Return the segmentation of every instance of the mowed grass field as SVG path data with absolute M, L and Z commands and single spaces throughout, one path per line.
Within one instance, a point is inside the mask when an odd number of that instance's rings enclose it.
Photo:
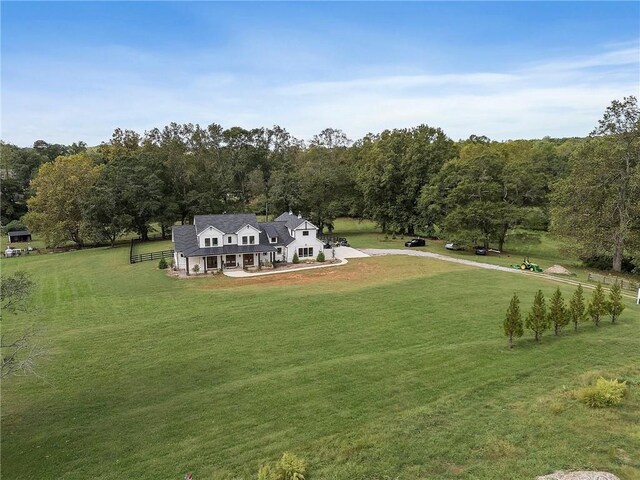
M 290 450 L 310 462 L 309 479 L 527 479 L 559 469 L 603 469 L 626 479 L 640 479 L 640 308 L 630 301 L 618 324 L 582 325 L 577 334 L 568 329 L 559 339 L 547 334 L 537 346 L 528 334 L 508 352 L 501 325 L 512 293 L 519 292 L 525 314 L 538 287 L 549 297 L 557 285 L 549 280 L 412 257 L 386 257 L 352 260 L 344 267 L 236 280 L 221 276 L 178 280 L 157 269 L 157 262 L 128 265 L 128 246 L 1 260 L 2 276 L 24 268 L 37 283 L 30 314 L 3 317 L 4 335 L 33 322 L 39 328 L 39 342 L 50 350 L 39 366 L 40 377 L 11 378 L 2 385 L 2 479 L 180 479 L 190 470 L 196 479 L 255 479 L 259 466 Z M 571 397 L 570 391 L 599 376 L 625 378 L 632 385 L 621 407 L 592 410 Z M 573 287 L 559 284 L 567 299 Z

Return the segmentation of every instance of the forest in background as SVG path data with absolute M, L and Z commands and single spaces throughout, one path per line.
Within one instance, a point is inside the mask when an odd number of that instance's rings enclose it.
M 173 123 L 141 133 L 116 128 L 110 140 L 92 148 L 81 142 L 70 145 L 50 144 L 40 139 L 27 149 L 0 142 L 1 220 L 5 230 L 29 227 L 53 247 L 71 241 L 80 246 L 90 243 L 112 243 L 131 231 L 146 240 L 155 223 L 165 237 L 176 222 L 189 223 L 195 214 L 252 212 L 272 218 L 287 210 L 300 213 L 325 231 L 331 231 L 336 217 L 368 218 L 378 223 L 383 232 L 438 237 L 503 249 L 509 233 L 514 228 L 549 230 L 564 238 L 582 259 L 606 258 L 614 271 L 634 270 L 640 250 L 640 114 L 635 96 L 612 102 L 589 137 L 579 138 L 496 141 L 477 135 L 455 142 L 440 128 L 424 125 L 413 128 L 388 130 L 353 141 L 340 130 L 327 128 L 307 142 L 295 138 L 282 127 L 248 129 Z

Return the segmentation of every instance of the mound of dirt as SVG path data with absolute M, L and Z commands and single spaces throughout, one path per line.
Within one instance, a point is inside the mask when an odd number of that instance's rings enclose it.
M 571 275 L 571 272 L 565 268 L 559 265 L 554 265 L 550 267 L 546 269 L 545 269 L 543 273 L 558 274 L 567 275 Z
M 551 474 L 537 477 L 536 480 L 621 480 L 616 476 L 607 472 L 585 471 L 574 471 L 570 472 L 558 471 Z

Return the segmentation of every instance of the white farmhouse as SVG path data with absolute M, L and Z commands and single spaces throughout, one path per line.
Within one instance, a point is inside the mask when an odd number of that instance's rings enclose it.
M 295 253 L 301 260 L 314 259 L 323 248 L 323 243 L 317 237 L 317 227 L 299 215 L 289 212 L 281 214 L 274 222 L 258 222 L 255 214 L 196 215 L 192 225 L 173 226 L 172 233 L 175 266 L 189 274 L 197 264 L 197 269 L 202 272 L 232 268 L 246 268 L 277 261 L 291 262 Z

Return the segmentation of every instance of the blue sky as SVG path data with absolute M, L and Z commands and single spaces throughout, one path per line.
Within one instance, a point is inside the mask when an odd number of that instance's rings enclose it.
M 427 124 L 440 127 L 455 140 L 475 133 L 496 139 L 583 136 L 593 128 L 611 100 L 640 94 L 640 3 L 636 2 L 239 2 L 233 3 L 179 2 L 1 2 L 2 140 L 25 146 L 37 139 L 60 143 L 82 140 L 92 145 L 108 140 L 116 127 L 142 131 L 174 121 L 247 127 L 282 125 L 298 138 L 307 139 L 327 127 L 341 128 L 354 140 L 369 132 Z

